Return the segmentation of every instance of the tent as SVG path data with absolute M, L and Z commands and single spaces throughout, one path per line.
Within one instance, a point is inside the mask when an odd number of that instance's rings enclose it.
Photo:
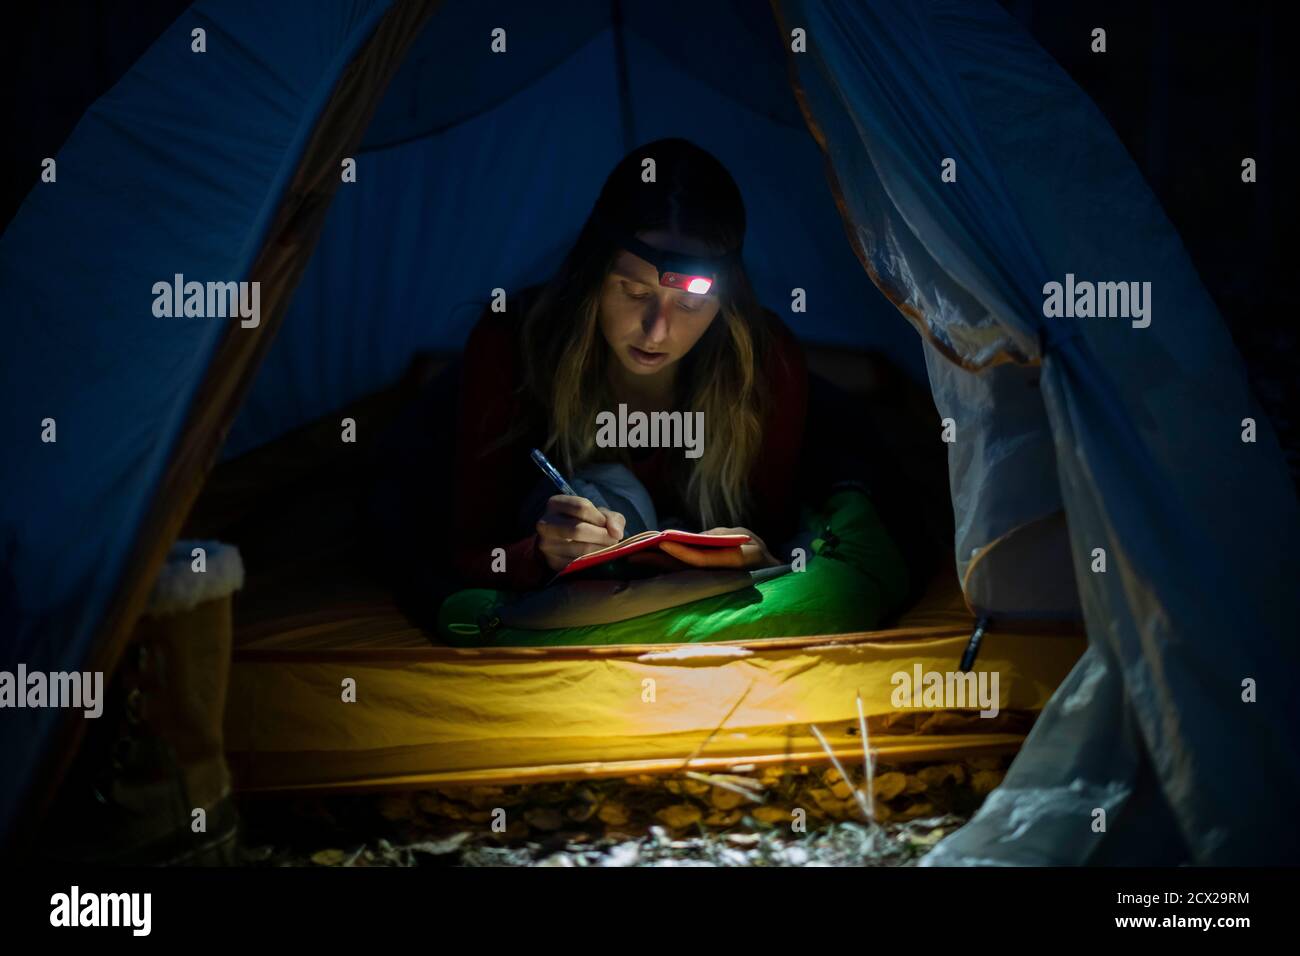
M 763 300 L 776 307 L 802 286 L 816 305 L 790 322 L 805 341 L 877 347 L 917 372 L 916 331 L 938 410 L 957 430 L 948 454 L 962 607 L 885 633 L 807 639 L 665 661 L 638 647 L 549 654 L 431 649 L 383 614 L 364 634 L 388 636 L 378 650 L 335 647 L 310 624 L 244 633 L 229 702 L 232 760 L 267 786 L 366 785 L 676 767 L 726 722 L 717 763 L 806 752 L 808 723 L 827 722 L 833 747 L 850 750 L 854 687 L 883 721 L 882 668 L 901 660 L 952 660 L 977 615 L 994 621 L 979 664 L 1012 675 L 1011 711 L 1042 714 L 1005 782 L 971 824 L 935 849 L 934 862 L 1079 862 L 1172 854 L 1207 863 L 1293 859 L 1296 839 L 1284 822 L 1297 781 L 1296 723 L 1285 693 L 1266 681 L 1296 663 L 1285 585 L 1296 581 L 1296 503 L 1273 433 L 1251 396 L 1231 341 L 1168 222 L 1100 113 L 1009 16 L 991 3 L 779 0 L 772 5 L 575 3 L 559 9 L 419 0 L 333 0 L 313 4 L 195 3 L 85 115 L 58 156 L 58 185 L 35 187 L 0 242 L 10 347 L 4 351 L 0 612 L 6 668 L 111 670 L 163 559 L 218 457 L 236 458 L 394 379 L 413 350 L 459 343 L 491 288 L 517 288 L 546 276 L 580 224 L 605 173 L 630 146 L 668 134 L 693 138 L 732 168 L 752 210 L 745 259 Z M 7 831 L 68 750 L 68 726 L 47 710 L 6 713 L 0 824 Z M 178 274 L 202 280 L 259 280 L 259 324 L 154 316 L 152 287 Z M 1151 281 L 1153 321 L 1045 318 L 1043 286 L 1068 274 L 1095 281 Z M 284 688 L 333 684 L 346 661 L 386 674 L 385 710 L 368 723 L 326 727 Z M 966 734 L 886 723 L 874 743 L 900 753 L 1017 745 L 1024 727 Z M 615 706 L 650 667 L 692 702 L 651 721 Z M 1250 814 L 1223 762 L 1231 754 L 1257 776 Z M 1084 622 L 1088 647 L 1058 643 L 1051 621 Z M 446 721 L 418 740 L 394 731 L 431 716 Z M 364 735 L 365 765 L 330 763 Z M 442 709 L 411 703 L 432 686 L 446 693 Z M 1097 807 L 1118 824 L 1101 837 L 1088 825 Z M 558 707 L 577 687 L 592 691 L 560 719 Z M 340 184 L 342 158 L 357 158 L 357 182 Z M 482 722 L 497 716 L 512 736 L 490 739 Z M 57 421 L 58 442 L 40 442 L 43 420 Z M 956 182 L 940 178 L 942 160 L 955 159 Z M 506 53 L 490 50 L 495 29 L 505 30 Z

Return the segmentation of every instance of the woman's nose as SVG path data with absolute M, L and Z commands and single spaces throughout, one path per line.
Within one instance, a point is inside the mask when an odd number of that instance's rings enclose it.
M 643 325 L 648 344 L 655 344 L 663 341 L 667 338 L 669 329 L 669 316 L 670 304 L 656 298 L 652 310 L 646 319 Z

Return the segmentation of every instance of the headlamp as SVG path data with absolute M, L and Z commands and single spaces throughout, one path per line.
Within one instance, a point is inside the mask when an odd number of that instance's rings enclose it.
M 597 225 L 621 248 L 652 264 L 658 272 L 660 285 L 702 295 L 716 290 L 716 286 L 726 266 L 739 259 L 740 253 L 739 249 L 715 256 L 690 256 L 653 248 L 625 231 L 610 229 L 607 224 L 597 219 Z
M 621 247 L 654 265 L 659 273 L 660 285 L 702 295 L 709 293 L 715 285 L 727 257 L 692 257 L 656 249 L 629 235 L 624 235 L 618 240 Z

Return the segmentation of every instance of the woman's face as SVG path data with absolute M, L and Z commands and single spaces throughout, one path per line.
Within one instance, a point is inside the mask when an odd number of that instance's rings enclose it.
M 600 294 L 599 323 L 604 337 L 625 372 L 640 376 L 656 375 L 673 366 L 688 353 L 718 315 L 721 303 L 715 293 L 701 295 L 659 285 L 658 273 L 654 265 L 625 250 L 621 250 L 612 269 L 606 277 Z M 694 256 L 709 256 L 713 251 L 702 242 L 666 230 L 637 233 L 636 238 L 656 249 Z

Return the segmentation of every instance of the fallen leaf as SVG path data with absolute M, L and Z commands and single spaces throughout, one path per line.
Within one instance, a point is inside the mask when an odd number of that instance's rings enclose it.
M 598 818 L 608 826 L 622 826 L 628 823 L 628 813 L 624 804 L 607 802 L 601 805 L 597 812 Z
M 524 819 L 534 828 L 545 831 L 558 830 L 563 824 L 563 819 L 560 813 L 553 808 L 545 807 L 531 808 L 523 813 Z
M 907 779 L 904 774 L 897 772 L 889 772 L 875 778 L 873 787 L 876 797 L 886 800 L 892 799 L 903 793 L 907 785 Z
M 699 807 L 686 803 L 676 804 L 663 808 L 656 812 L 655 817 L 667 826 L 674 829 L 680 829 L 700 821 L 703 815 Z
M 720 787 L 712 787 L 710 793 L 710 802 L 716 810 L 730 810 L 738 806 L 745 801 L 745 797 L 740 793 Z
M 789 821 L 791 817 L 790 811 L 779 807 L 769 806 L 760 806 L 751 811 L 754 818 L 762 822 L 772 824 Z
M 933 815 L 935 811 L 934 804 L 922 801 L 911 805 L 897 812 L 897 819 L 902 820 L 910 820 Z
M 739 809 L 721 810 L 714 809 L 703 820 L 703 824 L 710 827 L 726 827 L 731 826 L 740 821 L 743 815 L 743 811 Z
M 569 805 L 565 810 L 565 815 L 570 819 L 576 822 L 585 822 L 591 818 L 595 813 L 597 808 L 595 803 L 589 802 L 578 802 Z
M 820 809 L 825 813 L 832 814 L 836 812 L 841 801 L 835 798 L 830 790 L 815 787 L 807 789 L 807 795 L 816 805 Z
M 966 779 L 965 769 L 959 764 L 950 764 L 933 765 L 923 768 L 917 772 L 916 776 L 925 789 L 938 788 L 950 780 L 958 784 L 964 783 Z
M 927 847 L 934 846 L 944 835 L 945 831 L 941 828 L 935 828 L 925 835 L 913 834 L 907 834 L 908 840 L 914 845 Z

